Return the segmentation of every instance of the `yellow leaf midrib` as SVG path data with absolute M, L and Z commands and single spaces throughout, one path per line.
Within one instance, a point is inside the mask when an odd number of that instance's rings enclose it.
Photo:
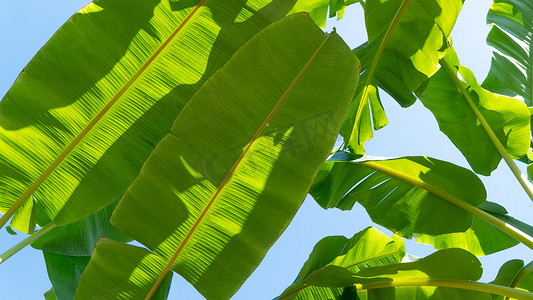
M 161 45 L 122 88 L 91 121 L 70 143 L 61 153 L 32 184 L 0 219 L 0 228 L 4 226 L 11 217 L 18 209 L 40 186 L 53 172 L 91 130 L 118 101 L 153 62 L 190 21 L 206 1 L 207 0 L 201 0 L 200 2 L 176 29 Z

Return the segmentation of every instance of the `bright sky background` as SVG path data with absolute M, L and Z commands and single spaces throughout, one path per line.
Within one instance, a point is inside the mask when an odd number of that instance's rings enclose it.
M 293 282 L 315 244 L 324 237 L 332 235 L 343 235 L 350 237 L 372 224 L 364 209 L 358 205 L 348 212 L 321 209 L 309 196 L 289 227 L 270 250 L 261 264 L 232 299 L 271 299 L 278 295 Z M 90 1 L 84 0 L 54 0 L 50 1 L 10 0 L 0 0 L 0 98 L 3 97 L 21 70 L 52 35 L 70 16 Z M 439 130 L 433 115 L 418 102 L 408 109 L 402 109 L 389 97 L 381 92 L 382 99 L 390 124 L 376 133 L 374 139 L 366 145 L 368 155 L 389 157 L 423 155 L 449 161 L 469 169 L 467 162 L 455 147 Z M 492 0 L 467 0 L 452 34 L 455 48 L 463 64 L 473 70 L 479 82 L 483 81 L 489 69 L 491 53 L 484 40 L 490 28 L 485 23 L 485 17 Z M 28 247 L 0 266 L 0 298 L 5 300 L 32 299 L 43 299 L 42 294 L 51 287 L 41 252 Z M 502 204 L 514 217 L 524 221 L 532 220 L 533 205 L 505 164 L 501 163 L 499 167 L 490 178 L 481 176 L 488 190 L 488 200 Z M 362 8 L 355 4 L 346 10 L 345 18 L 338 22 L 331 20 L 328 24 L 327 31 L 335 26 L 338 32 L 353 49 L 366 40 Z M 484 266 L 483 282 L 491 281 L 502 264 L 511 258 L 531 259 L 531 251 L 523 245 L 480 259 Z M 174 274 L 170 299 L 202 299 L 198 292 L 178 275 Z M 0 232 L 0 252 L 5 251 L 24 237 L 20 234 L 15 237 L 9 236 L 3 228 Z M 407 242 L 407 253 L 419 256 L 425 256 L 433 251 L 431 246 Z M 524 172 L 526 165 L 519 163 Z M 390 231 L 380 228 L 390 236 Z

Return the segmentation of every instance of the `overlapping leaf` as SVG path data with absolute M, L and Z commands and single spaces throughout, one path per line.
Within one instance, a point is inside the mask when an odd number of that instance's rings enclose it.
M 402 239 L 397 237 L 389 238 L 378 230 L 374 228 L 367 228 L 348 239 L 342 236 L 335 236 L 327 237 L 318 242 L 300 272 L 295 282 L 284 291 L 278 298 L 279 300 L 288 299 L 306 299 L 304 300 L 336 299 L 341 296 L 343 292 L 343 288 L 325 288 L 307 285 L 303 283 L 306 277 L 313 272 L 329 265 L 334 265 L 345 268 L 353 273 L 368 267 L 393 264 L 401 262 L 402 258 L 405 253 L 405 248 Z
M 155 145 L 168 131 L 178 112 L 209 76 L 222 66 L 239 47 L 268 24 L 282 17 L 289 11 L 296 0 L 260 0 L 244 1 L 192 0 L 185 1 L 151 0 L 97 0 L 84 8 L 69 20 L 40 51 L 21 74 L 0 104 L 0 211 L 5 213 L 19 199 L 18 203 L 25 201 L 33 194 L 43 213 L 36 216 L 39 225 L 45 225 L 52 220 L 59 225 L 67 224 L 85 217 L 101 209 L 119 197 L 131 183 Z
M 486 200 L 486 191 L 480 180 L 470 171 L 447 162 L 425 157 L 411 157 L 376 160 L 369 158 L 353 160 L 343 152 L 338 152 L 324 164 L 309 192 L 323 208 L 338 208 L 349 211 L 357 201 L 364 207 L 374 222 L 390 229 L 409 239 L 414 233 L 434 235 L 465 231 L 472 226 L 472 214 L 459 206 L 462 202 L 475 207 Z
M 423 92 L 419 93 L 419 97 L 424 105 L 435 115 L 440 128 L 450 139 L 463 154 L 475 172 L 484 175 L 489 175 L 498 165 L 501 159 L 501 155 L 482 126 L 468 102 L 463 92 L 458 85 L 460 83 L 490 127 L 512 158 L 519 158 L 525 155 L 529 147 L 529 126 L 530 114 L 525 104 L 518 100 L 492 93 L 480 87 L 471 71 L 465 67 L 461 66 L 455 52 L 451 50 L 444 60 L 444 67 L 432 77 Z M 465 82 L 457 80 L 457 74 L 461 75 Z
M 377 85 L 389 93 L 401 106 L 410 106 L 415 100 L 413 93 L 420 85 L 438 70 L 438 62 L 446 53 L 449 46 L 447 40 L 462 6 L 463 0 L 430 0 L 426 1 L 410 0 L 367 0 L 365 6 L 365 19 L 368 36 L 368 43 L 355 50 L 361 60 L 363 72 L 358 90 L 343 125 L 341 132 L 345 142 L 345 146 L 350 148 L 358 154 L 364 153 L 363 144 L 373 136 L 372 124 L 376 130 L 386 125 L 387 121 L 377 93 Z M 370 113 L 372 109 L 372 118 Z
M 355 90 L 358 78 L 358 60 L 337 34 L 324 34 L 307 14 L 296 14 L 273 24 L 262 31 L 241 48 L 225 66 L 212 76 L 194 96 L 176 119 L 171 131 L 157 146 L 132 185 L 124 195 L 111 219 L 111 223 L 149 248 L 198 289 L 206 298 L 225 299 L 231 296 L 259 263 L 268 249 L 286 227 L 301 204 L 320 166 L 327 157 L 333 145 L 344 114 Z

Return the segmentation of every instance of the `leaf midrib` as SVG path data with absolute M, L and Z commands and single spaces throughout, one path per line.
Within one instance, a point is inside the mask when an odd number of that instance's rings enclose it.
M 118 101 L 121 97 L 136 81 L 178 34 L 189 22 L 207 0 L 201 0 L 193 10 L 178 27 L 161 45 L 133 76 L 122 88 L 94 118 L 75 138 L 50 165 L 33 183 L 0 219 L 0 228 L 2 228 L 9 219 L 18 209 L 40 186 L 44 182 L 81 141 L 89 132 Z
M 254 143 L 263 131 L 284 101 L 313 61 L 316 56 L 332 35 L 328 35 L 313 54 L 294 80 L 277 103 L 250 141 L 245 149 L 234 164 L 214 194 L 185 237 L 174 254 L 171 258 L 148 294 L 144 300 L 149 300 L 153 295 L 164 278 L 171 268 L 174 263 L 205 217 L 223 189 L 229 181 L 237 168 L 247 154 Z

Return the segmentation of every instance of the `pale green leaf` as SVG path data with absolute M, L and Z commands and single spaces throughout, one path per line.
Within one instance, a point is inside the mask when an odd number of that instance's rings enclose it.
M 382 266 L 370 267 L 355 273 L 338 266 L 327 266 L 313 272 L 303 282 L 314 286 L 329 287 L 342 287 L 355 286 L 361 289 L 359 293 L 362 299 L 379 299 L 383 300 L 394 299 L 490 299 L 489 294 L 465 290 L 459 290 L 447 288 L 427 287 L 414 286 L 409 288 L 399 288 L 394 286 L 416 281 L 420 282 L 430 280 L 476 281 L 481 277 L 482 267 L 478 260 L 470 253 L 461 249 L 445 249 L 414 262 L 394 264 Z M 363 290 L 371 288 L 367 293 Z M 381 287 L 371 289 L 372 286 Z
M 322 28 L 326 27 L 326 21 L 329 15 L 330 18 L 337 16 L 338 19 L 342 18 L 344 9 L 348 6 L 352 4 L 359 2 L 363 0 L 298 0 L 291 11 L 291 13 L 302 12 L 308 12 L 318 26 Z
M 10 224 L 10 228 L 16 229 L 24 233 L 28 234 L 32 234 L 35 230 L 37 220 L 36 215 L 36 211 L 37 211 L 35 202 L 32 196 L 26 201 L 24 203 L 13 217 Z

